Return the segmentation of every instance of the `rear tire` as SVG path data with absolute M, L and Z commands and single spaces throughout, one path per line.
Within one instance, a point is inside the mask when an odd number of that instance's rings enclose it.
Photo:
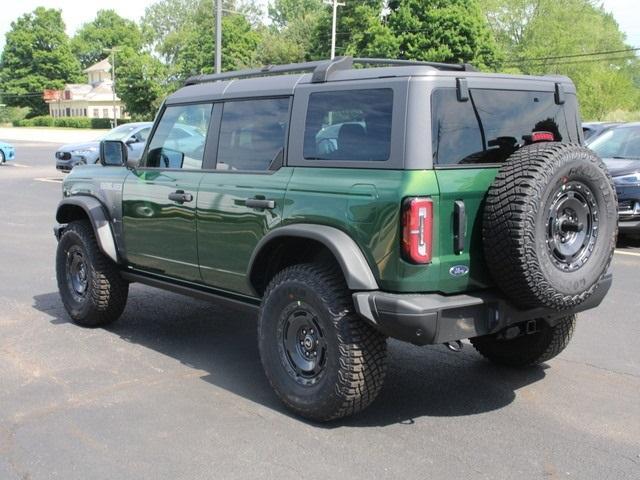
M 268 285 L 260 310 L 258 329 L 260 357 L 269 382 L 279 397 L 287 407 L 299 415 L 317 421 L 328 421 L 357 413 L 367 407 L 377 396 L 383 384 L 386 370 L 386 339 L 361 319 L 354 310 L 350 292 L 338 268 L 309 264 L 299 264 L 287 268 L 277 274 Z
M 6 158 L 4 153 L 1 149 L 0 152 L 0 165 L 5 163 L 6 162 Z
M 107 325 L 118 319 L 125 308 L 128 296 L 128 283 L 121 276 L 115 264 L 100 251 L 92 227 L 88 221 L 74 221 L 69 224 L 62 234 L 58 244 L 56 259 L 56 270 L 58 287 L 63 304 L 73 322 L 81 326 L 94 328 Z
M 574 332 L 576 319 L 575 314 L 561 318 L 552 328 L 545 322 L 539 322 L 542 326 L 539 331 L 528 335 L 524 335 L 510 340 L 499 339 L 496 335 L 483 336 L 470 339 L 471 343 L 478 352 L 493 363 L 514 367 L 524 367 L 543 363 L 555 357 L 566 348 Z

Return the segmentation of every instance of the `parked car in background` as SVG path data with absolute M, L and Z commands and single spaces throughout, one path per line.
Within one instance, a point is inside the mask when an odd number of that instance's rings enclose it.
M 0 141 L 0 164 L 4 164 L 5 162 L 10 160 L 14 160 L 15 156 L 15 148 L 11 145 L 5 142 Z
M 613 127 L 596 138 L 589 146 L 593 151 L 603 158 L 613 178 L 618 196 L 619 208 L 619 232 L 624 233 L 640 234 L 640 121 L 639 123 L 625 124 Z
M 90 142 L 63 145 L 55 152 L 56 164 L 56 168 L 64 172 L 70 172 L 75 166 L 85 164 L 94 164 L 98 162 L 99 158 L 99 149 L 100 141 L 105 140 L 120 140 L 127 144 L 129 148 L 128 154 L 130 159 L 134 160 L 138 160 L 142 154 L 148 136 L 151 130 L 152 122 L 139 122 L 137 123 L 128 123 L 114 128 L 103 137 Z
M 620 122 L 588 122 L 582 124 L 583 133 L 585 141 L 587 145 L 594 140 L 603 133 L 620 124 Z

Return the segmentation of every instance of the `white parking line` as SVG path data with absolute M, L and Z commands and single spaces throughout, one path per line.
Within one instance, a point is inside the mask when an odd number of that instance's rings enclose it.
M 615 250 L 615 253 L 624 255 L 635 256 L 640 257 L 640 253 L 636 252 L 630 252 L 619 250 Z
M 29 165 L 25 165 L 17 163 L 12 163 L 8 165 L 11 165 L 18 168 L 30 168 L 30 166 Z
M 60 183 L 64 180 L 61 178 L 44 178 L 40 177 L 38 178 L 34 178 L 35 182 L 36 181 L 51 183 Z

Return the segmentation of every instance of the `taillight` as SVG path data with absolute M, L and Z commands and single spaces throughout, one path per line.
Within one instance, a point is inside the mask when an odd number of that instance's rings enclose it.
M 402 249 L 405 260 L 417 264 L 428 264 L 432 259 L 433 201 L 429 198 L 415 197 L 405 199 L 403 203 L 402 220 Z

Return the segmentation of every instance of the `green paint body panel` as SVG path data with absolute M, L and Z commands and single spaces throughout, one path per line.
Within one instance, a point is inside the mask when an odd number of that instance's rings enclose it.
M 199 171 L 128 170 L 96 167 L 84 172 L 80 168 L 69 176 L 64 186 L 73 194 L 94 194 L 111 181 L 115 187 L 124 179 L 122 190 L 123 243 L 128 264 L 139 269 L 244 295 L 252 295 L 248 282 L 249 261 L 259 241 L 270 231 L 283 225 L 305 223 L 329 225 L 347 233 L 360 247 L 381 289 L 397 293 L 424 292 L 458 293 L 490 287 L 483 257 L 481 231 L 481 206 L 485 195 L 497 172 L 497 168 L 472 168 L 429 170 L 392 170 L 284 167 L 275 172 L 266 173 Z M 429 196 L 434 201 L 433 260 L 429 265 L 413 265 L 402 259 L 400 241 L 402 200 L 412 196 Z M 454 203 L 457 199 L 464 201 L 467 221 L 465 248 L 461 253 L 454 252 Z M 249 197 L 274 200 L 277 208 L 260 210 L 246 207 L 245 202 Z M 168 199 L 168 195 L 177 190 L 193 193 L 194 201 L 181 205 Z M 455 265 L 469 268 L 467 275 L 454 276 L 450 272 Z
M 450 293 L 476 290 L 489 286 L 490 281 L 484 260 L 482 233 L 482 205 L 486 194 L 497 173 L 497 168 L 465 168 L 461 169 L 448 169 L 436 170 L 440 195 L 440 201 L 438 214 L 439 220 L 439 227 L 433 231 L 439 242 L 440 283 L 439 292 Z M 466 220 L 466 236 L 464 250 L 460 253 L 456 253 L 454 246 L 454 203 L 458 200 L 462 200 L 465 206 Z M 469 270 L 467 275 L 456 277 L 449 272 L 453 266 L 466 266 Z
M 335 227 L 349 234 L 362 250 L 382 290 L 397 292 L 432 292 L 453 293 L 486 287 L 488 282 L 483 268 L 479 208 L 486 192 L 496 173 L 496 169 L 464 169 L 431 171 L 296 168 L 288 187 L 284 212 L 284 223 L 317 223 Z M 402 259 L 400 249 L 401 209 L 402 199 L 412 196 L 427 196 L 433 199 L 434 211 L 433 261 L 428 265 L 413 265 Z M 453 233 L 453 202 L 459 199 L 465 202 L 469 227 L 465 251 L 460 255 L 454 254 Z M 453 277 L 448 271 L 454 265 L 464 265 L 470 268 L 469 274 L 461 277 Z
M 196 240 L 196 203 L 199 185 L 204 173 L 200 171 L 178 170 L 137 170 L 126 178 L 123 191 L 123 216 L 125 248 L 128 262 L 135 267 L 156 273 L 190 281 L 201 281 Z M 179 204 L 168 199 L 168 195 L 179 190 L 193 194 L 193 201 Z
M 198 228 L 197 239 L 202 281 L 210 286 L 244 294 L 252 294 L 247 278 L 247 272 L 252 254 L 258 243 L 267 232 L 281 225 L 286 188 L 293 171 L 292 167 L 284 167 L 275 172 L 267 173 L 233 173 L 221 171 L 206 172 L 200 186 L 197 207 L 197 220 Z M 275 200 L 275 209 L 252 209 L 245 206 L 245 201 L 250 198 Z

